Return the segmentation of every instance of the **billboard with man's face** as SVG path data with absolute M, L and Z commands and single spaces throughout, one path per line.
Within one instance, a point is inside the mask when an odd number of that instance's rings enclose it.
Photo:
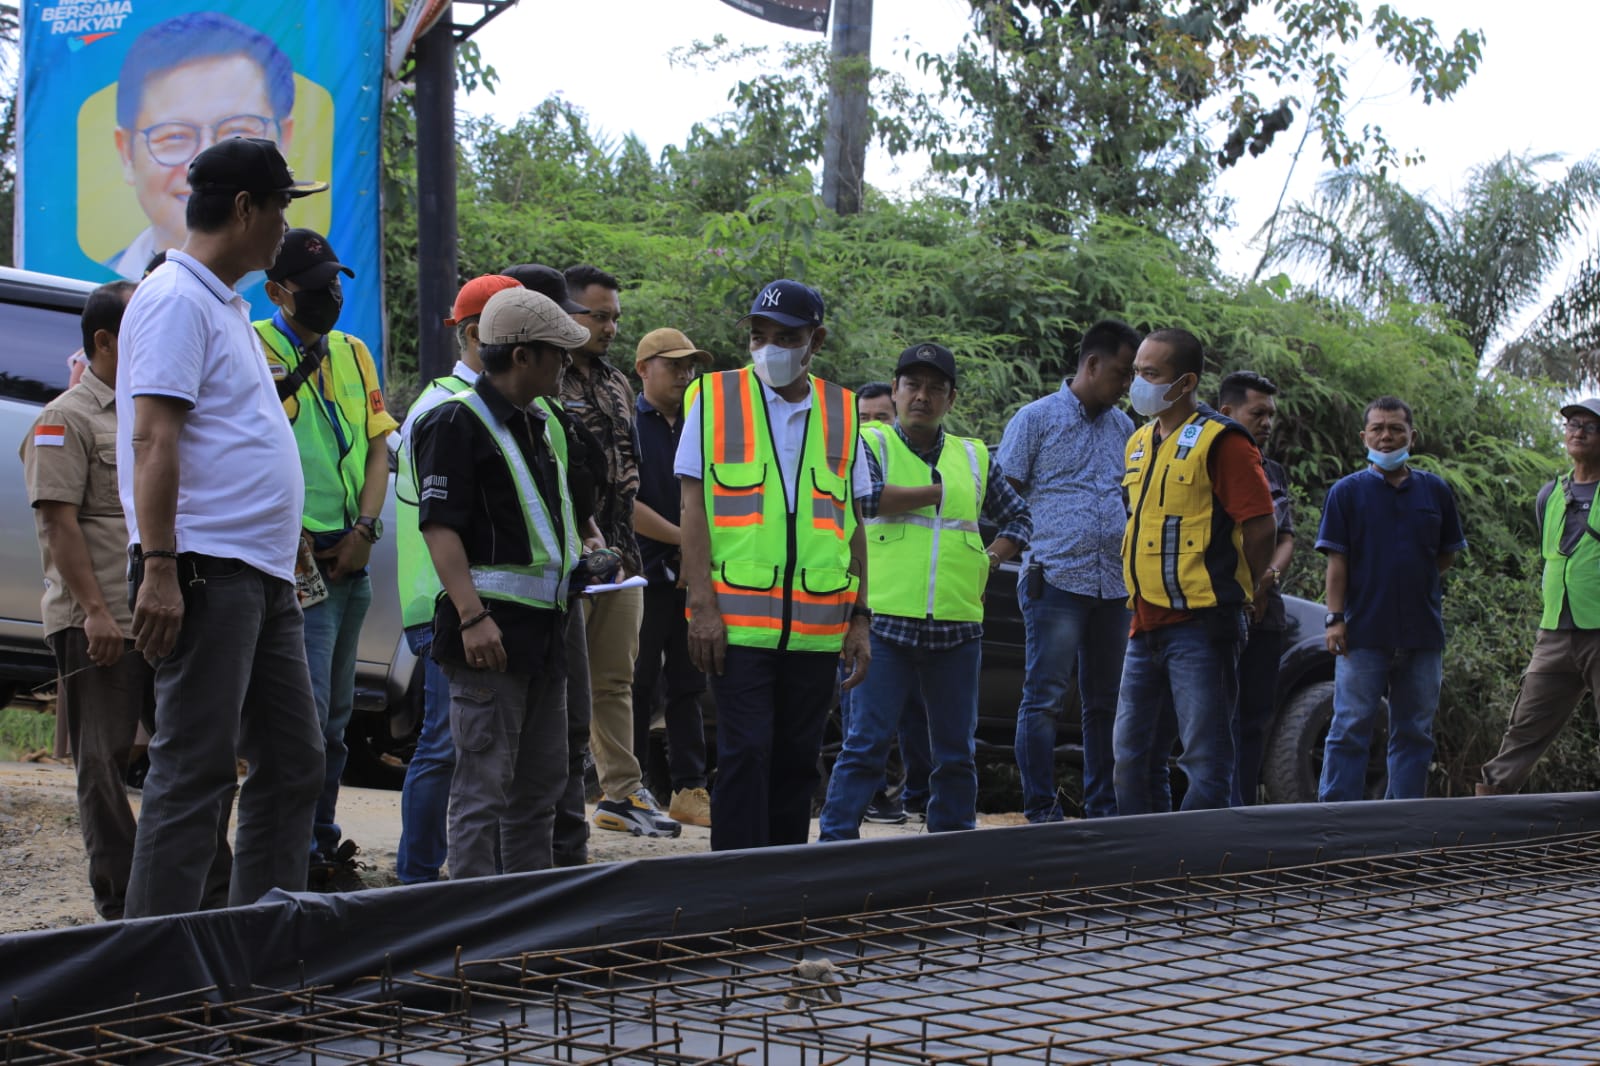
M 344 281 L 345 304 L 337 325 L 379 350 L 383 341 L 379 199 L 380 123 L 388 0 L 273 0 L 25 0 L 22 6 L 22 83 L 16 235 L 17 264 L 28 269 L 96 281 L 140 278 L 153 255 L 186 241 L 187 167 L 196 154 L 219 139 L 237 136 L 264 137 L 276 141 L 298 178 L 329 181 L 329 192 L 293 201 L 288 223 L 319 230 L 356 277 Z M 238 283 L 258 318 L 273 314 L 258 273 Z

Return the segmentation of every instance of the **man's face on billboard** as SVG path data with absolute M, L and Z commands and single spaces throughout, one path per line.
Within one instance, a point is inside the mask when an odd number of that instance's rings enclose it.
M 259 65 L 243 55 L 207 57 L 158 72 L 145 82 L 134 130 L 117 129 L 116 142 L 122 162 L 124 181 L 133 188 L 141 208 L 152 225 L 158 248 L 181 247 L 186 239 L 185 207 L 188 196 L 187 167 L 194 156 L 217 140 L 232 136 L 259 136 L 277 142 L 286 154 L 292 133 L 292 119 L 274 120 L 264 73 Z

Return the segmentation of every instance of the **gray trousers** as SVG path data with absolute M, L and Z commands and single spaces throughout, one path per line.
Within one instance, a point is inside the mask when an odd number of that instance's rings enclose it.
M 1600 630 L 1538 630 L 1534 651 L 1527 667 L 1498 754 L 1482 767 L 1482 781 L 1496 792 L 1515 793 L 1526 784 L 1537 762 L 1562 730 L 1586 692 L 1600 694 Z
M 584 613 L 576 605 L 569 607 L 565 623 L 567 748 L 567 776 L 565 789 L 556 807 L 552 846 L 554 865 L 558 867 L 582 866 L 588 862 L 589 823 L 585 801 L 585 760 L 588 753 L 591 713 L 587 643 Z
M 566 680 L 562 642 L 550 640 L 542 663 L 514 663 L 533 672 L 506 673 L 442 664 L 451 686 L 450 725 L 457 758 L 451 782 L 447 834 L 448 867 L 451 880 L 547 869 L 552 866 L 552 834 L 556 810 L 567 782 Z
M 126 917 L 192 912 L 201 905 L 208 871 L 216 857 L 218 821 L 224 818 L 237 781 L 237 758 L 248 760 L 249 772 L 240 788 L 229 903 L 250 904 L 275 887 L 302 892 L 306 886 L 312 815 L 323 780 L 323 747 L 304 652 L 302 614 L 292 585 L 241 563 L 211 560 L 202 582 L 195 579 L 192 561 L 187 556 L 177 564 L 186 608 L 176 649 L 155 667 L 155 725 L 127 896 Z

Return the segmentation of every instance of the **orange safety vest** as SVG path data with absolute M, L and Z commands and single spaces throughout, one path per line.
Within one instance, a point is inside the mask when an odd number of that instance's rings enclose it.
M 698 395 L 705 499 L 709 525 L 713 585 L 731 644 L 783 650 L 838 651 L 850 621 L 859 581 L 850 571 L 850 540 L 856 527 L 851 488 L 859 434 L 853 392 L 811 376 L 812 398 L 796 478 L 800 498 L 791 504 L 773 442 L 762 385 L 749 368 L 704 375 L 691 386 L 686 405 Z

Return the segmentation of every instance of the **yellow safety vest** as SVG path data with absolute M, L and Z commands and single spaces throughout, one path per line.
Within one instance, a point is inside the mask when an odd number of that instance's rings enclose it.
M 419 491 L 410 441 L 403 440 L 397 455 L 396 488 L 396 527 L 397 573 L 403 628 L 431 623 L 437 598 L 442 590 L 419 526 Z M 446 375 L 429 383 L 413 404 L 410 417 L 418 418 L 458 392 L 472 387 L 456 375 Z
M 468 407 L 490 433 L 512 477 L 526 527 L 531 553 L 530 562 L 525 565 L 503 564 L 470 566 L 471 580 L 480 597 L 547 609 L 566 610 L 570 575 L 581 553 L 575 517 L 567 485 L 567 444 L 565 431 L 557 419 L 548 415 L 542 420 L 544 436 L 556 459 L 562 531 L 556 532 L 550 509 L 538 489 L 532 473 L 511 431 L 491 413 L 483 399 L 470 388 L 454 395 L 445 402 L 456 402 Z
M 1132 602 L 1135 597 L 1157 606 L 1190 611 L 1219 606 L 1249 604 L 1253 594 L 1252 576 L 1242 548 L 1242 532 L 1217 500 L 1208 467 L 1209 452 L 1225 432 L 1245 433 L 1241 426 L 1203 407 L 1157 447 L 1154 445 L 1155 420 L 1137 429 L 1126 445 L 1126 468 L 1123 483 L 1131 512 L 1123 540 L 1124 574 Z
M 987 487 L 990 454 L 982 441 L 947 434 L 936 466 L 944 489 L 941 505 L 867 519 L 867 555 L 871 584 L 868 603 L 875 614 L 956 622 L 982 622 L 983 596 L 990 569 L 978 522 Z M 892 427 L 873 425 L 862 428 L 863 441 L 877 459 L 886 486 L 921 487 L 932 485 L 932 468 L 911 450 Z
M 304 528 L 315 533 L 333 532 L 350 528 L 359 516 L 359 501 L 368 453 L 368 405 L 371 394 L 381 389 L 375 377 L 369 380 L 348 334 L 336 330 L 326 336 L 328 349 L 317 374 L 312 374 L 284 404 L 297 444 L 305 483 Z M 303 357 L 296 341 L 288 337 L 269 319 L 252 323 L 267 348 L 269 363 L 284 367 L 285 373 L 293 373 Z M 331 402 L 319 386 L 325 380 L 333 395 Z
M 712 580 L 730 644 L 782 650 L 839 651 L 855 604 L 858 579 L 850 573 L 850 541 L 856 527 L 851 488 L 858 436 L 854 393 L 837 385 L 810 376 L 812 399 L 796 479 L 799 498 L 788 507 L 787 490 L 773 442 L 762 385 L 749 368 L 704 375 L 690 386 L 686 406 L 699 397 L 704 496 L 709 525 Z
M 1600 629 L 1600 538 L 1600 507 L 1590 507 L 1586 532 L 1571 554 L 1562 554 L 1561 543 L 1564 530 L 1570 474 L 1559 478 L 1547 501 L 1543 520 L 1542 553 L 1545 562 L 1542 579 L 1543 609 L 1539 627 L 1553 631 L 1559 627 L 1563 599 L 1569 606 L 1574 624 L 1583 629 Z

